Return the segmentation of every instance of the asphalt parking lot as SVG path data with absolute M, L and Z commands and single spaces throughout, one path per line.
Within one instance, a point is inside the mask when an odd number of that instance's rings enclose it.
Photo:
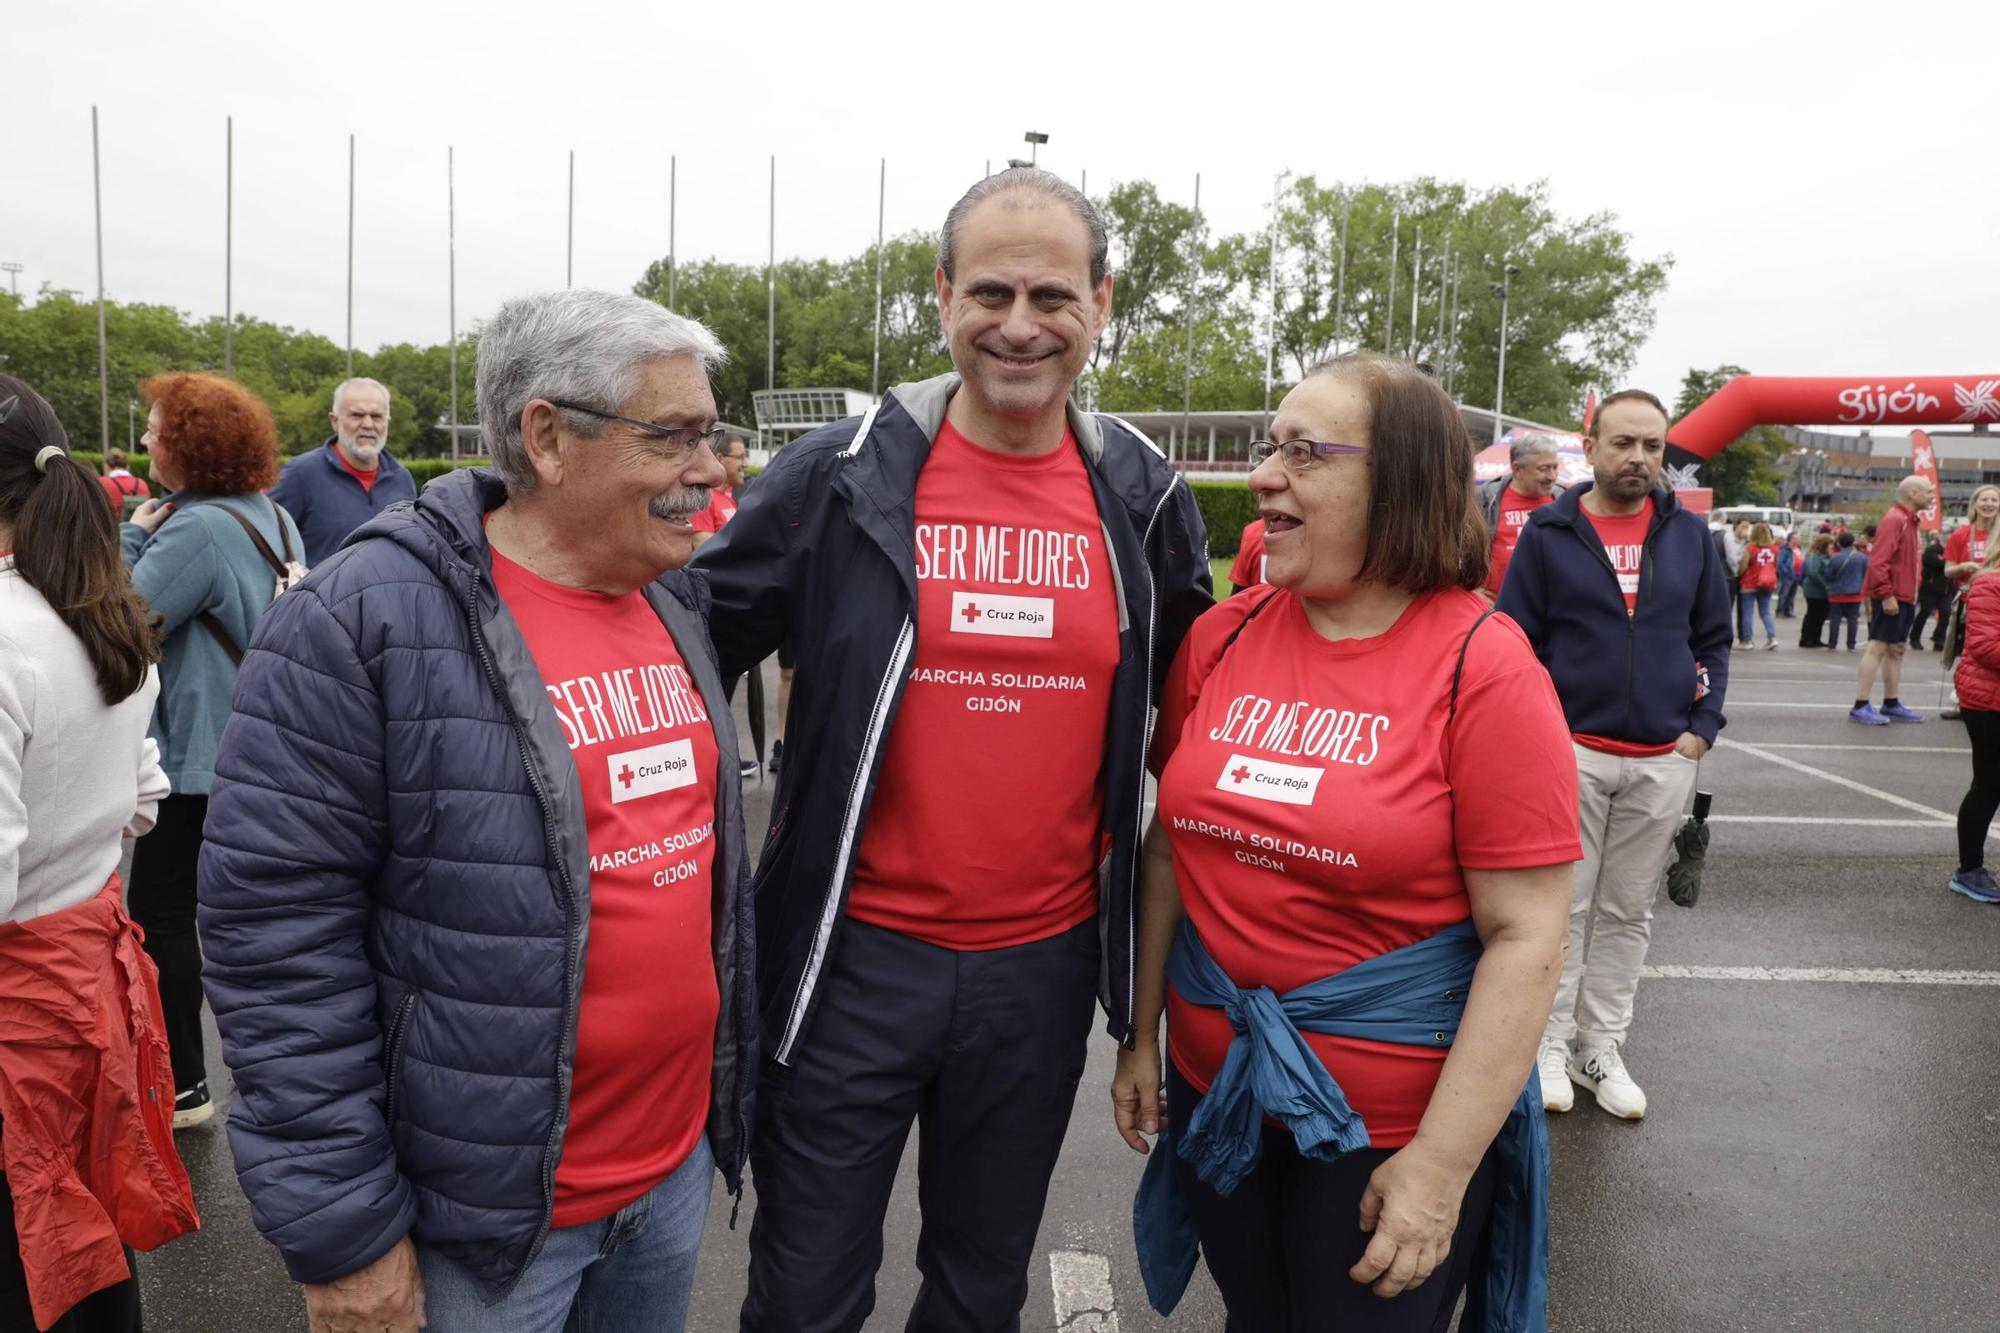
M 1848 722 L 1857 654 L 1801 651 L 1742 653 L 1733 666 L 1724 743 L 1704 764 L 1701 786 L 1715 794 L 1713 838 L 1703 902 L 1692 912 L 1662 903 L 1627 1060 L 1652 1103 L 1643 1123 L 1613 1121 L 1580 1092 L 1576 1110 L 1551 1120 L 1555 1160 L 1551 1327 L 1561 1333 L 1676 1330 L 1824 1333 L 2000 1329 L 2000 1267 L 1991 1260 L 2000 1178 L 2000 906 L 1982 908 L 1944 889 L 1956 855 L 1951 821 L 1970 771 L 1964 732 L 1951 722 L 1869 729 Z M 1022 1328 L 1070 1333 L 1221 1328 L 1221 1306 L 1202 1273 L 1170 1322 L 1147 1309 L 1132 1256 L 1128 1210 L 1141 1163 L 1112 1133 L 1106 1096 L 1113 1050 L 1096 1044 L 1045 1218 Z M 140 1260 L 149 1328 L 175 1333 L 287 1333 L 305 1328 L 302 1305 L 271 1250 L 251 1229 L 218 1120 L 178 1138 L 204 1215 L 204 1230 Z M 732 1232 L 727 1196 L 715 1191 L 690 1326 L 703 1332 L 734 1329 L 754 1192 Z M 916 1286 L 914 1153 L 892 1206 L 874 1328 L 899 1329 Z M 1933 653 L 1912 654 L 1904 701 L 1934 713 L 1942 678 Z M 768 817 L 770 783 L 750 788 L 753 825 Z M 217 1059 L 211 1083 L 227 1098 L 227 1076 Z M 1778 622 L 1795 643 L 1797 621 Z

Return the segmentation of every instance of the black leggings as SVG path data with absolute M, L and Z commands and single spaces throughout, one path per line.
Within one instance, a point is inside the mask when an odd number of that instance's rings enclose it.
M 1448 1329 L 1486 1227 L 1497 1170 L 1490 1150 L 1469 1183 L 1448 1257 L 1423 1285 L 1386 1300 L 1348 1275 L 1372 1238 L 1358 1228 L 1360 1203 L 1373 1171 L 1394 1153 L 1386 1149 L 1362 1149 L 1327 1163 L 1301 1156 L 1287 1130 L 1266 1126 L 1260 1163 L 1226 1199 L 1203 1183 L 1183 1158 L 1175 1157 L 1176 1184 L 1191 1205 L 1205 1262 L 1223 1296 L 1228 1315 L 1225 1333 L 1441 1333 Z M 1169 1102 L 1176 1124 L 1188 1124 L 1201 1097 L 1169 1060 Z
M 2000 713 L 1963 708 L 1961 716 L 1972 746 L 1973 779 L 1959 807 L 1957 819 L 1960 870 L 1973 870 L 1985 866 L 1984 849 L 1989 828 L 2000 805 Z
M 136 1277 L 129 1278 L 89 1295 L 56 1321 L 46 1333 L 139 1333 L 142 1327 L 139 1289 Z M 0 1173 L 0 1333 L 38 1333 L 39 1327 L 31 1316 L 25 1276 L 14 1218 L 14 1203 L 4 1175 Z M 126 1250 L 128 1270 L 133 1265 L 132 1251 Z
M 1823 646 L 1823 632 L 1827 618 L 1829 605 L 1827 598 L 1807 596 L 1806 601 L 1806 612 L 1802 622 L 1799 642 L 1800 646 L 1816 648 Z
M 155 827 L 136 843 L 126 909 L 144 932 L 144 947 L 159 969 L 159 986 L 177 1094 L 188 1090 L 204 1079 L 206 1070 L 202 1024 L 201 954 L 196 931 L 196 877 L 208 796 L 167 796 L 160 804 Z

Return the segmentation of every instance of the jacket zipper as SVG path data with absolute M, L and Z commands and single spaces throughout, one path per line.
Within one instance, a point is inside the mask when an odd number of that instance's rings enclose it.
M 383 1062 L 386 1088 L 384 1115 L 385 1124 L 393 1131 L 395 1120 L 395 1112 L 401 1080 L 399 1075 L 402 1048 L 410 1015 L 416 1000 L 415 991 L 403 996 L 396 1009 L 385 1045 Z
M 1136 802 L 1131 890 L 1128 894 L 1128 959 L 1125 1027 L 1128 1032 L 1135 1026 L 1136 982 L 1136 934 L 1137 930 L 1139 867 L 1144 837 L 1145 804 L 1143 792 L 1154 717 L 1150 697 L 1157 619 L 1157 587 L 1147 553 L 1159 517 L 1180 479 L 1177 474 L 1171 477 L 1148 522 L 1141 544 L 1141 563 L 1148 585 L 1148 611 L 1144 660 L 1144 674 L 1139 687 L 1142 717 L 1137 780 L 1141 798 Z
M 836 859 L 809 956 L 799 982 L 775 1059 L 788 1067 L 819 974 L 839 912 L 841 894 L 858 829 L 863 791 L 874 768 L 888 709 L 914 644 L 914 622 L 906 615 L 893 646 L 891 657 L 880 684 L 849 792 Z
M 544 1211 L 537 1235 L 525 1260 L 503 1288 L 502 1295 L 512 1290 L 541 1251 L 549 1233 L 553 1209 L 553 1185 L 556 1143 L 564 1106 L 561 1070 L 569 1063 L 576 1024 L 576 1000 L 577 932 L 575 926 L 576 892 L 563 857 L 550 799 L 540 776 L 530 758 L 520 719 L 514 716 L 512 706 L 493 663 L 477 615 L 477 595 L 481 574 L 475 567 L 465 603 L 472 637 L 488 682 L 510 715 L 519 754 L 543 813 L 546 844 L 555 862 L 558 878 L 566 894 L 565 912 L 564 997 L 563 1028 L 557 1053 L 557 1094 L 556 1113 L 545 1145 L 543 1168 Z

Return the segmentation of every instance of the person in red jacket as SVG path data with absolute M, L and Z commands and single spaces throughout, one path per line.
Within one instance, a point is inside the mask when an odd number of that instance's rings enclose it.
M 105 454 L 105 473 L 97 479 L 116 515 L 123 519 L 134 505 L 128 502 L 141 501 L 150 498 L 151 492 L 147 482 L 129 471 L 129 457 L 124 450 L 113 448 Z
M 1898 696 L 1904 656 L 1914 618 L 1919 577 L 1921 537 L 1917 530 L 1917 512 L 1930 504 L 1933 492 L 1929 479 L 1914 475 L 1906 477 L 1897 488 L 1896 501 L 1880 521 L 1871 551 L 1864 590 L 1869 606 L 1868 644 L 1858 671 L 1856 702 L 1849 718 L 1866 725 L 1881 725 L 1892 722 L 1922 723 L 1922 714 L 1902 704 Z M 1882 676 L 1884 699 L 1880 711 L 1870 705 L 1877 670 Z
M 1753 612 L 1761 616 L 1766 636 L 1765 649 L 1776 649 L 1776 630 L 1773 615 L 1773 600 L 1778 581 L 1779 546 L 1768 524 L 1757 523 L 1744 549 L 1738 572 L 1740 594 L 1738 605 L 1738 646 L 1745 649 L 1753 646 Z
M 1985 866 L 1984 847 L 1994 814 L 2000 807 L 2000 579 L 1994 572 L 2000 565 L 2000 543 L 1995 543 L 1971 580 L 1965 594 L 1965 643 L 1954 676 L 1960 714 L 1972 746 L 1973 778 L 1958 810 L 1959 866 L 1948 882 L 1951 890 L 1980 903 L 2000 902 L 2000 884 Z

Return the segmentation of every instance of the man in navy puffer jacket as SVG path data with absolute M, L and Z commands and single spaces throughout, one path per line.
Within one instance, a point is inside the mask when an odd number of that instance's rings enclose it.
M 706 580 L 689 570 L 695 516 L 722 479 L 707 372 L 722 350 L 705 328 L 633 296 L 573 291 L 509 302 L 485 328 L 478 380 L 480 414 L 497 471 L 457 472 L 370 522 L 263 617 L 244 662 L 212 794 L 198 894 L 208 990 L 238 1089 L 229 1135 L 255 1221 L 303 1285 L 314 1327 L 443 1333 L 555 1333 L 581 1307 L 673 1331 L 684 1318 L 714 1168 L 738 1191 L 758 1061 L 749 885 L 734 731 L 706 630 Z

